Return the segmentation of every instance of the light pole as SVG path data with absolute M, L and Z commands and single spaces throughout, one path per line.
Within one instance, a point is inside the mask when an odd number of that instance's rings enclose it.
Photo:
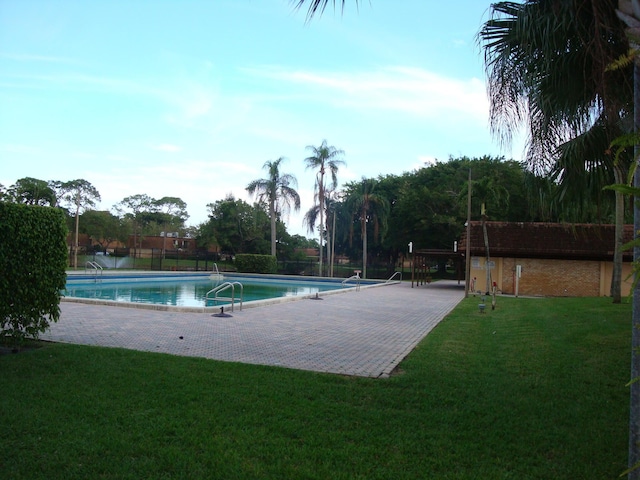
M 469 294 L 470 276 L 471 263 L 470 254 L 471 228 L 470 224 L 471 220 L 471 169 L 469 169 L 468 176 L 468 188 L 467 211 L 466 234 L 466 241 L 465 262 L 466 260 L 465 298 L 467 298 Z
M 413 242 L 409 242 L 408 245 L 410 262 L 411 278 L 411 286 L 413 289 L 414 277 L 413 258 L 412 254 L 413 246 Z

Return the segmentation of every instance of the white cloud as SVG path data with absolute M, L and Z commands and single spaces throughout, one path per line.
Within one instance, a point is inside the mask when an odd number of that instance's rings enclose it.
M 47 63 L 70 64 L 80 64 L 81 62 L 72 58 L 66 57 L 52 56 L 38 55 L 18 53 L 14 53 L 0 52 L 0 58 L 17 61 L 24 62 L 43 62 Z
M 38 147 L 34 147 L 29 145 L 13 144 L 4 144 L 0 146 L 0 150 L 8 153 L 27 154 L 29 155 L 40 154 L 42 153 L 42 149 Z
M 171 144 L 160 144 L 158 145 L 152 146 L 152 149 L 159 151 L 170 152 L 172 153 L 179 152 L 183 149 L 179 146 Z
M 246 73 L 259 77 L 271 79 L 297 86 L 306 91 L 308 96 L 321 103 L 329 103 L 340 108 L 348 107 L 366 110 L 376 109 L 408 113 L 418 116 L 442 119 L 470 115 L 477 119 L 486 120 L 488 109 L 484 82 L 476 78 L 462 80 L 443 76 L 420 68 L 401 66 L 390 66 L 370 71 L 344 72 L 318 72 L 299 70 L 289 70 L 283 67 L 268 66 L 261 68 L 244 69 Z

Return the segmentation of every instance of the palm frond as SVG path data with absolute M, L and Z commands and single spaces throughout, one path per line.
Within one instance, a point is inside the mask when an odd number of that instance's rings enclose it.
M 336 7 L 336 0 L 292 0 L 295 9 L 299 9 L 303 7 L 306 3 L 310 3 L 307 10 L 306 21 L 308 22 L 312 20 L 314 16 L 323 14 L 326 8 L 329 3 L 333 4 L 334 11 Z M 338 3 L 342 4 L 340 6 L 341 13 L 344 11 L 346 0 L 342 0 Z M 353 0 L 357 7 L 360 0 Z

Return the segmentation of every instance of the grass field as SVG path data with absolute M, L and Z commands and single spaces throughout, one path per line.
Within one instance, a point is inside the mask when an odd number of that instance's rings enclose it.
M 9 479 L 193 479 L 204 478 L 241 479 L 275 478 L 330 479 L 614 479 L 625 469 L 628 420 L 628 380 L 630 349 L 630 304 L 612 305 L 609 299 L 499 299 L 497 310 L 479 314 L 477 297 L 463 301 L 401 364 L 397 374 L 387 379 L 367 379 L 113 349 L 53 344 L 22 353 L 0 357 L 0 476 Z

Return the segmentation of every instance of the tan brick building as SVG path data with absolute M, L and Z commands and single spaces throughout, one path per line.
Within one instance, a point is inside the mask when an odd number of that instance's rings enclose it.
M 498 291 L 510 294 L 529 295 L 552 296 L 609 296 L 613 265 L 614 237 L 614 225 L 495 222 L 486 222 L 490 256 L 489 261 L 490 285 L 495 281 Z M 487 261 L 482 222 L 470 222 L 471 256 L 470 290 L 484 292 L 491 290 L 487 286 Z M 627 250 L 624 254 L 622 296 L 628 295 L 631 288 L 632 252 Z M 625 243 L 633 238 L 633 226 L 628 224 L 625 228 Z M 458 244 L 464 249 L 466 244 L 466 230 Z

